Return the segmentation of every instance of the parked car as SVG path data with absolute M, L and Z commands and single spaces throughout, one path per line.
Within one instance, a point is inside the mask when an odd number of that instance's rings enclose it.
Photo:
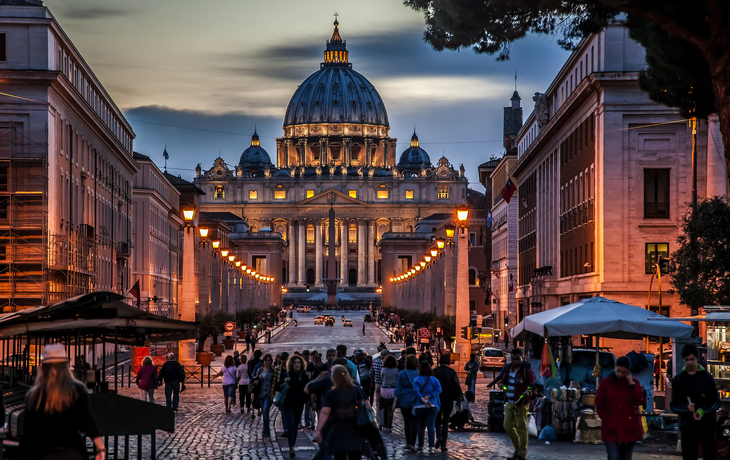
M 315 325 L 320 324 L 322 324 L 323 320 L 323 319 L 322 315 L 316 315 L 314 319 L 314 323 Z
M 325 322 L 325 326 L 330 326 L 334 327 L 335 321 L 333 317 L 328 317 Z
M 480 350 L 480 370 L 484 371 L 484 370 L 496 368 L 502 369 L 506 365 L 507 361 L 504 351 L 500 349 L 496 348 L 487 347 Z
M 343 322 L 343 327 L 353 327 L 353 321 L 350 319 L 345 319 Z

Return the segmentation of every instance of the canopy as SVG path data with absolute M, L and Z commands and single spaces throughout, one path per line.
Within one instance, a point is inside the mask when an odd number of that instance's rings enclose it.
M 123 297 L 115 292 L 100 291 L 74 297 L 53 305 L 29 308 L 0 316 L 0 339 L 23 334 L 52 336 L 56 335 L 65 336 L 76 342 L 87 342 L 104 338 L 109 341 L 117 340 L 120 344 L 138 344 L 148 339 L 153 342 L 196 338 L 197 323 L 176 320 L 152 314 L 122 302 Z
M 544 337 L 583 335 L 595 335 L 608 338 L 627 339 L 641 339 L 647 336 L 678 337 L 691 337 L 693 329 L 690 325 L 672 321 L 658 321 L 649 319 L 666 317 L 638 307 L 597 296 L 568 305 L 528 316 L 509 332 L 514 340 L 524 340 L 528 331 Z

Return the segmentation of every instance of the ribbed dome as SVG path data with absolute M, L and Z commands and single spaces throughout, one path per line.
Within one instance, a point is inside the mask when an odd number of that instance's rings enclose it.
M 271 165 L 271 160 L 269 154 L 260 145 L 259 137 L 255 131 L 254 135 L 252 137 L 251 146 L 244 151 L 240 157 L 239 166 L 243 168 L 260 167 Z
M 418 138 L 414 129 L 414 133 L 411 139 L 410 147 L 402 153 L 397 166 L 403 168 L 424 167 L 432 167 L 430 158 L 426 151 L 420 148 Z
M 284 121 L 284 126 L 315 123 L 365 123 L 385 126 L 389 126 L 385 104 L 375 88 L 364 76 L 352 69 L 352 64 L 348 62 L 349 56 L 345 46 L 346 42 L 342 40 L 335 21 L 335 29 L 324 53 L 324 61 L 319 70 L 308 77 L 297 89 L 289 102 Z

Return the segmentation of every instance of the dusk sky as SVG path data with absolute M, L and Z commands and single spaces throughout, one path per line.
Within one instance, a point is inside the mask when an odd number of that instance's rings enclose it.
M 238 163 L 241 152 L 248 147 L 255 125 L 264 147 L 276 162 L 275 138 L 281 136 L 283 117 L 290 98 L 302 80 L 319 69 L 326 40 L 331 36 L 334 11 L 339 13 L 340 31 L 347 44 L 353 68 L 372 82 L 386 103 L 392 136 L 398 138 L 397 156 L 406 149 L 415 125 L 421 142 L 434 164 L 445 155 L 457 169 L 463 162 L 472 187 L 479 190 L 477 166 L 493 155 L 502 155 L 502 107 L 508 106 L 518 72 L 517 84 L 526 118 L 533 108 L 532 94 L 545 90 L 569 54 L 559 48 L 554 37 L 532 36 L 513 45 L 511 61 L 497 62 L 493 56 L 477 55 L 470 50 L 436 52 L 423 41 L 423 17 L 397 0 L 338 1 L 328 0 L 219 0 L 202 2 L 189 0 L 48 0 L 44 1 L 133 126 L 136 135 L 134 150 L 150 156 L 162 168 L 162 151 L 167 144 L 169 172 L 191 179 L 198 163 L 208 170 L 219 155 L 232 166 Z

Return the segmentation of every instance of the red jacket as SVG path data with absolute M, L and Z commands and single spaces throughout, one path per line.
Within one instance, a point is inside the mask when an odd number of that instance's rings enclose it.
M 157 367 L 153 365 L 144 365 L 139 368 L 137 373 L 136 382 L 139 389 L 146 390 L 156 389 L 158 385 Z
M 643 439 L 643 430 L 638 406 L 646 404 L 643 390 L 635 378 L 633 387 L 629 384 L 627 379 L 619 380 L 614 373 L 600 381 L 595 401 L 595 407 L 602 422 L 601 429 L 603 442 L 635 442 Z

